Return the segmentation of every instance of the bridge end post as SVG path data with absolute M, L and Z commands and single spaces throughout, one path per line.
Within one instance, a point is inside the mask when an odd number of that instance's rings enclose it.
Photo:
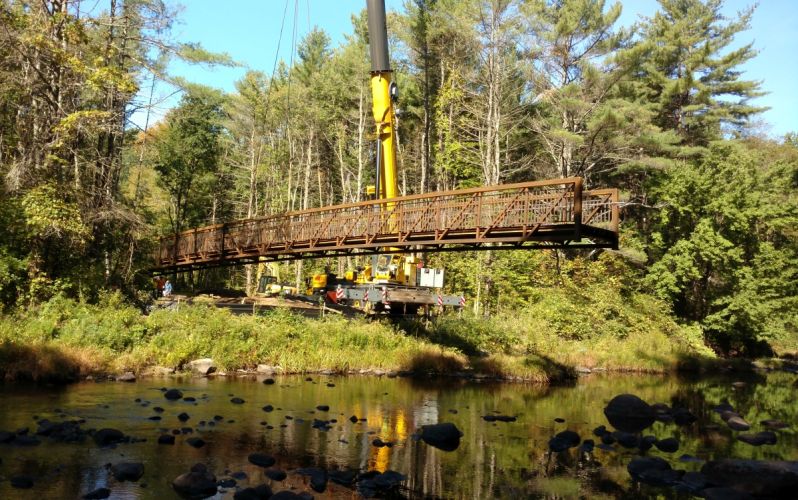
M 574 226 L 575 240 L 578 241 L 581 239 L 582 213 L 583 187 L 583 179 L 580 177 L 575 177 L 573 185 L 574 195 L 573 202 L 573 212 Z

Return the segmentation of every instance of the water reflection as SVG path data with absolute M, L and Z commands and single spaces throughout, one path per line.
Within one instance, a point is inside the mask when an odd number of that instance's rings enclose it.
M 790 428 L 780 431 L 777 445 L 756 447 L 738 441 L 711 408 L 726 399 L 753 424 L 772 417 L 795 425 L 798 409 L 793 403 L 795 375 L 774 372 L 733 387 L 729 379 L 686 380 L 673 377 L 637 376 L 592 376 L 571 387 L 543 388 L 525 385 L 376 378 L 321 378 L 284 377 L 267 386 L 256 380 L 171 380 L 136 383 L 84 383 L 60 389 L 6 385 L 0 388 L 0 429 L 14 431 L 28 426 L 35 433 L 34 416 L 60 421 L 62 412 L 69 418 L 86 418 L 85 428 L 112 427 L 148 441 L 101 450 L 90 439 L 80 444 L 53 443 L 44 438 L 40 446 L 20 448 L 0 444 L 0 474 L 6 479 L 15 474 L 31 474 L 36 484 L 32 490 L 12 490 L 8 481 L 0 481 L 0 498 L 73 498 L 104 485 L 112 489 L 116 498 L 174 498 L 169 482 L 200 461 L 220 478 L 241 470 L 249 476 L 239 486 L 270 483 L 275 491 L 292 487 L 310 492 L 307 478 L 290 472 L 298 467 L 318 466 L 330 470 L 395 470 L 407 476 L 402 494 L 409 497 L 467 498 L 516 497 L 556 498 L 650 496 L 666 491 L 632 485 L 625 467 L 637 450 L 595 451 L 588 455 L 575 449 L 551 457 L 547 452 L 550 437 L 567 428 L 591 439 L 593 427 L 607 423 L 602 411 L 606 403 L 618 393 L 633 393 L 648 401 L 689 408 L 700 420 L 685 428 L 659 422 L 645 432 L 660 438 L 675 437 L 681 442 L 678 452 L 670 454 L 653 449 L 648 453 L 668 459 L 676 469 L 699 470 L 702 463 L 679 461 L 683 453 L 704 460 L 726 457 L 797 460 L 796 433 Z M 465 433 L 456 452 L 443 452 L 414 439 L 412 434 L 423 425 L 446 421 L 453 423 Z M 144 461 L 146 476 L 138 483 L 115 483 L 104 466 L 123 459 Z M 259 467 L 247 462 L 247 454 L 257 451 L 274 455 L 289 474 L 284 482 L 270 481 Z M 159 389 L 161 382 L 179 388 L 196 402 L 166 401 Z M 178 436 L 174 446 L 155 444 L 159 434 L 190 425 L 193 434 Z M 358 495 L 351 489 L 331 483 L 322 498 L 352 498 Z M 497 413 L 518 416 L 515 422 L 487 422 L 481 417 Z M 200 435 L 208 444 L 196 450 L 185 443 L 186 438 Z M 313 419 L 335 420 L 327 432 L 313 427 Z M 155 405 L 165 408 L 161 421 L 150 420 Z M 191 415 L 184 425 L 176 417 L 181 411 Z M 394 446 L 373 447 L 375 437 Z M 247 401 L 240 406 L 229 402 L 234 395 Z M 209 424 L 217 414 L 225 418 L 214 425 Z M 317 411 L 316 405 L 329 405 L 330 411 Z M 268 404 L 275 408 L 271 413 L 260 409 Z M 230 490 L 216 498 L 233 498 Z

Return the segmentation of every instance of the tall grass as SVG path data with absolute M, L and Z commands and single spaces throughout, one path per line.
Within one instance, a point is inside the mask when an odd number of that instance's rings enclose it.
M 261 316 L 235 316 L 227 310 L 200 305 L 181 306 L 179 310 L 159 310 L 145 316 L 114 294 L 106 295 L 97 306 L 58 297 L 33 310 L 0 317 L 0 377 L 7 379 L 73 379 L 91 373 L 137 372 L 154 365 L 180 369 L 193 359 L 211 357 L 221 370 L 251 369 L 262 363 L 276 366 L 286 372 L 330 370 L 341 372 L 366 369 L 411 370 L 418 372 L 453 373 L 472 371 L 488 375 L 518 377 L 539 382 L 550 382 L 573 376 L 575 366 L 621 370 L 664 371 L 675 369 L 684 357 L 712 356 L 701 342 L 701 332 L 678 326 L 662 306 L 648 297 L 626 299 L 607 304 L 612 313 L 575 308 L 564 292 L 554 292 L 523 309 L 486 319 L 470 316 L 444 316 L 428 325 L 413 323 L 395 325 L 385 320 L 351 319 L 329 316 L 323 319 L 311 319 L 280 310 Z

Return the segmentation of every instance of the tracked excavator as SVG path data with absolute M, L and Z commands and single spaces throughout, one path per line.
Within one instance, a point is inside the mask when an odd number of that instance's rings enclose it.
M 412 254 L 400 253 L 394 248 L 386 248 L 382 254 L 372 256 L 368 264 L 355 270 L 350 270 L 343 276 L 328 272 L 313 275 L 307 282 L 308 293 L 321 296 L 332 302 L 349 304 L 369 312 L 388 313 L 393 315 L 427 313 L 447 306 L 462 307 L 466 304 L 463 296 L 442 295 L 444 270 L 424 267 L 422 260 Z M 366 0 L 367 8 L 371 74 L 372 112 L 376 127 L 376 163 L 375 184 L 367 188 L 367 195 L 386 200 L 381 206 L 382 215 L 390 226 L 393 204 L 390 200 L 399 196 L 395 139 L 396 111 L 398 92 L 389 61 L 386 14 L 384 0 Z

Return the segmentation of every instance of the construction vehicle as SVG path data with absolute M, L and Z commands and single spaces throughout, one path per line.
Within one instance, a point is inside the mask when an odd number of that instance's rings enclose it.
M 271 297 L 283 295 L 298 295 L 298 290 L 296 287 L 280 282 L 279 266 L 273 262 L 268 263 L 262 262 L 258 264 L 256 277 L 257 287 L 255 292 L 255 296 L 266 297 Z
M 449 306 L 464 307 L 464 297 L 442 295 L 444 270 L 425 268 L 419 258 L 411 254 L 402 254 L 395 248 L 386 248 L 384 254 L 372 256 L 369 265 L 354 271 L 348 271 L 342 278 L 328 271 L 309 277 L 308 294 L 324 296 L 328 301 L 350 304 L 368 311 L 396 314 L 416 314 L 420 309 L 428 313 L 436 306 L 440 307 Z M 396 110 L 395 105 L 398 99 L 397 85 L 393 80 L 389 62 L 387 28 L 384 0 L 366 0 L 367 6 L 369 42 L 371 65 L 372 114 L 376 124 L 376 164 L 375 185 L 367 187 L 367 194 L 377 199 L 389 200 L 399 196 L 395 139 Z M 393 203 L 386 200 L 381 209 L 389 225 Z

